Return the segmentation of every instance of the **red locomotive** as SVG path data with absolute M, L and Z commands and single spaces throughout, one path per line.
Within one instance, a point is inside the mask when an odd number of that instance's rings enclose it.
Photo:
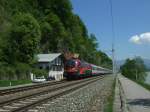
M 64 69 L 64 77 L 66 77 L 68 79 L 76 79 L 86 77 L 92 76 L 92 68 L 90 64 L 85 62 L 78 59 L 70 59 L 66 61 L 65 60 Z

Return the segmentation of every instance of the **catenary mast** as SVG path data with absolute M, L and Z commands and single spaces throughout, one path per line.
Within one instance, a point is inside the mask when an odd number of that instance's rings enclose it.
M 113 64 L 111 65 L 113 66 L 112 69 L 114 75 L 116 73 L 115 64 L 115 36 L 114 23 L 113 11 L 112 6 L 112 0 L 109 0 L 110 8 L 111 17 L 111 21 L 112 25 L 111 24 L 112 28 L 111 26 L 112 30 L 112 60 Z

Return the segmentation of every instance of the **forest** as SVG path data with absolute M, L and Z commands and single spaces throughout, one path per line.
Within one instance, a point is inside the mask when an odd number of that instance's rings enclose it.
M 110 68 L 112 67 L 112 61 L 105 53 L 101 51 L 96 36 L 93 34 L 89 34 L 87 29 L 85 25 L 78 15 L 73 12 L 73 8 L 70 0 L 0 0 L 0 80 L 21 79 L 25 79 L 29 77 L 28 73 L 29 74 L 33 69 L 36 62 L 35 56 L 39 53 L 54 53 L 59 52 L 63 53 L 67 52 L 78 53 L 80 54 L 80 58 L 88 62 L 105 67 Z

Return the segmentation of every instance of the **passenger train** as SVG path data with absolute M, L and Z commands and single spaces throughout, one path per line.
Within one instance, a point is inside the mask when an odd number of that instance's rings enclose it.
M 108 74 L 112 73 L 112 71 L 108 69 L 98 66 L 97 66 L 93 64 L 88 63 L 84 61 L 82 61 L 78 59 L 68 59 L 70 60 L 66 60 L 64 64 L 64 77 L 66 77 L 68 79 L 75 79 L 87 77 L 95 76 L 95 75 Z

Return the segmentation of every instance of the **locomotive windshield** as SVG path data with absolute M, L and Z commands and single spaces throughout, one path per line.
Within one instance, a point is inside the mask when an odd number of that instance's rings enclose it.
M 66 67 L 75 67 L 75 61 L 73 60 L 67 60 L 66 63 Z

